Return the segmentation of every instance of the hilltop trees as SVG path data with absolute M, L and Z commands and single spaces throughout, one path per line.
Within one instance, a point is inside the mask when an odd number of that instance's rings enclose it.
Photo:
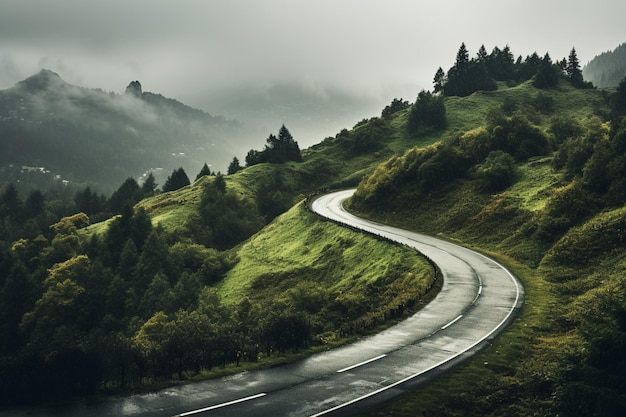
M 553 63 L 549 54 L 547 52 L 544 57 L 541 61 L 538 67 L 537 72 L 534 79 L 534 83 L 535 87 L 540 88 L 552 88 L 558 86 L 559 76 L 559 69 Z
M 407 121 L 407 130 L 411 133 L 415 134 L 422 129 L 444 129 L 447 123 L 446 114 L 446 110 L 443 97 L 434 95 L 428 91 L 421 90 L 416 101 L 411 107 Z
M 390 104 L 385 107 L 382 111 L 381 116 L 382 119 L 389 120 L 393 114 L 397 112 L 405 109 L 410 106 L 409 102 L 404 100 L 401 97 L 400 99 L 394 98 Z
M 197 180 L 202 177 L 204 176 L 208 176 L 212 175 L 212 173 L 206 161 L 197 175 L 195 179 Z
M 190 181 L 187 175 L 182 167 L 181 168 L 174 170 L 171 175 L 167 178 L 163 187 L 163 191 L 165 192 L 177 190 L 185 186 L 190 185 Z
M 266 162 L 271 163 L 282 163 L 290 161 L 302 161 L 299 146 L 283 123 L 280 129 L 277 136 L 270 134 L 266 141 L 265 147 L 263 151 L 250 150 L 246 157 L 246 162 L 247 166 L 253 165 Z
M 566 74 L 572 85 L 579 88 L 583 86 L 584 82 L 582 73 L 575 49 L 576 48 L 572 48 L 566 66 Z
M 227 174 L 230 175 L 234 174 L 240 170 L 242 169 L 238 158 L 236 157 L 235 156 L 229 165 L 227 170 Z
M 561 78 L 567 79 L 575 88 L 591 88 L 592 84 L 584 81 L 575 49 L 573 47 L 568 58 L 554 64 L 548 53 L 541 59 L 535 52 L 523 60 L 520 55 L 516 60 L 508 45 L 502 49 L 495 47 L 489 54 L 483 44 L 479 50 L 476 57 L 470 60 L 468 50 L 463 42 L 456 56 L 455 64 L 446 73 L 440 66 L 433 79 L 435 93 L 441 93 L 446 96 L 467 96 L 477 91 L 488 91 L 497 89 L 497 81 L 511 83 L 517 83 L 529 80 L 534 77 L 534 83 L 537 88 L 551 88 L 556 86 Z

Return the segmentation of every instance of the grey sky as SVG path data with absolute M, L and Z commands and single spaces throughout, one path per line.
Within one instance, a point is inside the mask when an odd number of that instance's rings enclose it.
M 129 0 L 87 1 L 83 0 L 0 0 L 0 89 L 6 88 L 44 68 L 58 72 L 67 82 L 121 93 L 131 80 L 140 79 L 145 89 L 179 99 L 198 91 L 208 91 L 232 85 L 294 81 L 316 88 L 342 88 L 371 96 L 407 85 L 405 99 L 413 100 L 420 88 L 432 89 L 432 78 L 439 65 L 448 70 L 462 41 L 473 55 L 483 43 L 489 52 L 495 46 L 509 45 L 516 56 L 549 52 L 554 60 L 566 57 L 574 45 L 582 64 L 604 51 L 613 49 L 626 40 L 626 3 L 622 0 L 596 0 L 592 2 L 573 0 L 446 0 L 428 1 L 406 0 Z

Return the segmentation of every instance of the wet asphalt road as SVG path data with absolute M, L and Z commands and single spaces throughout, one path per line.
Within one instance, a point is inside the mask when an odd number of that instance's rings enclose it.
M 388 238 L 415 248 L 433 260 L 441 269 L 444 279 L 442 289 L 435 299 L 413 316 L 385 331 L 345 347 L 332 350 L 289 365 L 265 370 L 245 372 L 229 377 L 164 390 L 159 392 L 125 397 L 111 397 L 93 402 L 83 401 L 53 408 L 24 409 L 0 412 L 0 416 L 66 417 L 83 416 L 97 417 L 110 416 L 170 417 L 175 416 L 339 416 L 357 415 L 375 404 L 391 398 L 425 381 L 435 373 L 444 371 L 488 344 L 512 319 L 523 303 L 523 288 L 512 274 L 496 262 L 478 253 L 439 239 L 382 225 L 355 217 L 343 210 L 341 202 L 352 194 L 353 189 L 321 196 L 311 206 L 318 214 Z

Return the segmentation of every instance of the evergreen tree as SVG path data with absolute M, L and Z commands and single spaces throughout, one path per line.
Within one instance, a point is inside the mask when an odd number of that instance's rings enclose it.
M 540 88 L 552 88 L 557 86 L 559 81 L 559 74 L 557 69 L 552 62 L 550 55 L 546 53 L 539 66 L 535 78 L 534 83 L 535 87 Z
M 433 88 L 434 93 L 438 93 L 444 91 L 445 84 L 447 83 L 446 75 L 442 68 L 440 67 L 439 67 L 434 77 L 434 90 Z
M 483 43 L 479 49 L 478 53 L 477 54 L 477 58 L 479 62 L 486 63 L 488 59 L 488 54 L 484 45 Z
M 38 216 L 43 213 L 44 209 L 45 201 L 43 195 L 41 191 L 37 189 L 30 192 L 25 203 L 25 215 L 29 218 L 33 218 Z
M 196 179 L 197 180 L 203 176 L 208 176 L 212 175 L 212 173 L 209 167 L 206 162 L 205 162 L 199 173 L 197 174 Z
M 156 189 L 158 184 L 156 182 L 154 176 L 152 172 L 151 171 L 146 179 L 143 183 L 141 187 L 142 194 L 145 196 L 152 196 L 154 193 Z
M 247 154 L 245 159 L 246 163 L 247 168 L 248 167 L 261 163 L 261 152 L 257 150 L 251 149 Z
M 4 191 L 0 197 L 0 217 L 11 217 L 15 219 L 19 218 L 21 215 L 21 211 L 22 203 L 19 197 L 18 191 L 14 184 L 10 183 L 6 187 Z
M 289 161 L 300 161 L 302 160 L 299 147 L 291 134 L 284 124 L 279 128 L 278 138 L 272 134 L 268 137 L 267 142 L 262 158 L 263 162 L 281 163 Z
M 469 55 L 468 51 L 464 42 L 463 42 L 460 47 L 457 53 L 455 64 L 456 69 L 461 72 L 464 71 L 469 63 Z
M 584 87 L 584 82 L 582 72 L 576 52 L 575 48 L 572 48 L 567 63 L 565 70 L 566 70 L 567 76 L 570 82 L 574 87 L 579 88 Z
M 174 170 L 171 175 L 167 178 L 165 183 L 163 186 L 163 191 L 166 192 L 177 190 L 191 184 L 187 175 L 182 167 L 181 168 Z
M 78 212 L 82 212 L 90 216 L 101 213 L 105 210 L 106 198 L 104 195 L 99 196 L 94 192 L 92 191 L 90 187 L 87 187 L 81 191 L 76 192 L 74 199 L 76 205 L 76 209 Z
M 242 169 L 242 168 L 239 161 L 237 157 L 234 157 L 230 164 L 229 165 L 227 170 L 227 174 L 230 175 L 234 174 Z
M 408 101 L 404 101 L 400 98 L 401 99 L 394 98 L 391 103 L 384 108 L 381 114 L 381 118 L 386 120 L 391 119 L 391 116 L 397 112 L 405 109 L 409 107 L 410 105 Z
M 128 178 L 112 195 L 108 201 L 109 209 L 114 213 L 120 213 L 125 205 L 130 205 L 131 207 L 139 201 L 142 197 L 142 193 L 137 181 L 133 178 Z
M 250 150 L 246 157 L 247 166 L 251 166 L 256 164 L 265 162 L 274 163 L 283 163 L 289 161 L 302 161 L 299 146 L 287 128 L 283 124 L 279 131 L 278 137 L 271 133 L 266 141 L 265 147 L 263 151 Z
M 612 117 L 615 118 L 622 116 L 626 116 L 626 76 L 619 84 L 615 93 L 612 99 Z
M 418 97 L 411 109 L 408 116 L 407 127 L 410 133 L 414 134 L 420 131 L 420 129 L 427 129 L 432 128 L 437 129 L 441 129 L 445 127 L 447 123 L 445 103 L 443 97 L 433 95 L 428 91 L 422 90 L 418 95 Z

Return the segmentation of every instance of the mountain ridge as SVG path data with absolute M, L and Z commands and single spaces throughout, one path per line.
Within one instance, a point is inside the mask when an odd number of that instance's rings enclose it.
M 224 170 L 233 156 L 245 152 L 251 144 L 246 142 L 243 126 L 238 122 L 210 114 L 160 94 L 140 91 L 140 94 L 117 94 L 73 85 L 64 81 L 60 75 L 46 68 L 0 93 L 0 166 L 15 165 L 43 166 L 76 183 L 95 184 L 97 188 L 110 190 L 129 177 L 137 177 L 146 170 L 159 167 L 167 172 L 182 166 L 191 171 L 199 170 L 206 161 L 217 170 Z

